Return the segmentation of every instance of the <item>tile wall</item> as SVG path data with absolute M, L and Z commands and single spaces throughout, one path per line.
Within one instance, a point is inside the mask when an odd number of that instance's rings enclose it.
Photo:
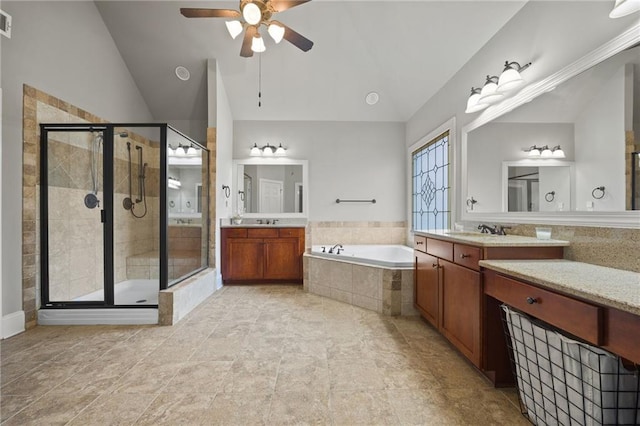
M 406 221 L 393 222 L 365 221 L 359 222 L 354 221 L 350 222 L 334 221 L 321 221 L 319 222 L 309 222 L 307 228 L 306 243 L 307 249 L 314 245 L 329 244 L 357 245 L 362 244 L 394 244 L 407 245 L 407 225 Z

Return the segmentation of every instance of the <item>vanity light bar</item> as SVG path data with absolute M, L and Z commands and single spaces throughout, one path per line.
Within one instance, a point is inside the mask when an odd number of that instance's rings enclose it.
M 559 145 L 558 145 L 550 149 L 547 145 L 539 147 L 535 145 L 523 151 L 528 152 L 528 157 L 533 158 L 564 158 L 566 157 L 564 152 Z
M 505 99 L 507 94 L 513 92 L 525 84 L 525 80 L 521 76 L 520 72 L 531 66 L 531 62 L 521 65 L 517 62 L 513 61 L 505 61 L 503 72 L 498 76 L 487 75 L 485 83 L 481 90 L 472 87 L 471 94 L 468 99 L 465 113 L 472 113 L 477 112 L 486 108 L 490 105 L 501 101 Z

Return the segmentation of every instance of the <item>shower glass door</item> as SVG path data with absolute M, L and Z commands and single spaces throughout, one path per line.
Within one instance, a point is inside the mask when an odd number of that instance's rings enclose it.
M 136 306 L 157 305 L 160 285 L 160 178 L 160 149 L 161 131 L 159 127 L 130 126 L 114 128 L 113 143 L 114 150 L 113 171 L 114 184 L 113 205 L 114 267 L 114 304 L 120 306 Z
M 42 222 L 43 256 L 47 256 L 47 262 L 43 262 L 41 274 L 48 279 L 48 285 L 43 286 L 43 303 L 93 304 L 105 302 L 104 279 L 104 195 L 104 149 L 105 137 L 104 128 L 41 131 L 47 142 L 41 146 L 41 160 L 43 164 L 40 175 L 40 206 L 38 219 Z

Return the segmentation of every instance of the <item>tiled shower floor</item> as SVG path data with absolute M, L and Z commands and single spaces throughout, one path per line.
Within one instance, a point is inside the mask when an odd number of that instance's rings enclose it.
M 59 424 L 84 425 L 130 424 L 238 425 L 269 424 L 401 425 L 406 424 L 528 424 L 516 408 L 513 391 L 494 390 L 441 336 L 419 319 L 385 317 L 363 309 L 303 292 L 300 286 L 239 286 L 222 288 L 176 326 L 79 326 L 39 327 L 1 342 L 1 412 L 3 425 Z

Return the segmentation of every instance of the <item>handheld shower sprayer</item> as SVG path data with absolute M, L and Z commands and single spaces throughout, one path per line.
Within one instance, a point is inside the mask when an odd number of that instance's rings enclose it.
M 84 203 L 87 208 L 92 209 L 99 207 L 100 201 L 97 196 L 98 193 L 99 179 L 98 173 L 100 164 L 99 159 L 101 147 L 103 144 L 103 136 L 101 131 L 94 135 L 91 144 L 91 156 L 90 160 L 91 162 L 90 166 L 92 185 L 92 191 L 85 196 Z

